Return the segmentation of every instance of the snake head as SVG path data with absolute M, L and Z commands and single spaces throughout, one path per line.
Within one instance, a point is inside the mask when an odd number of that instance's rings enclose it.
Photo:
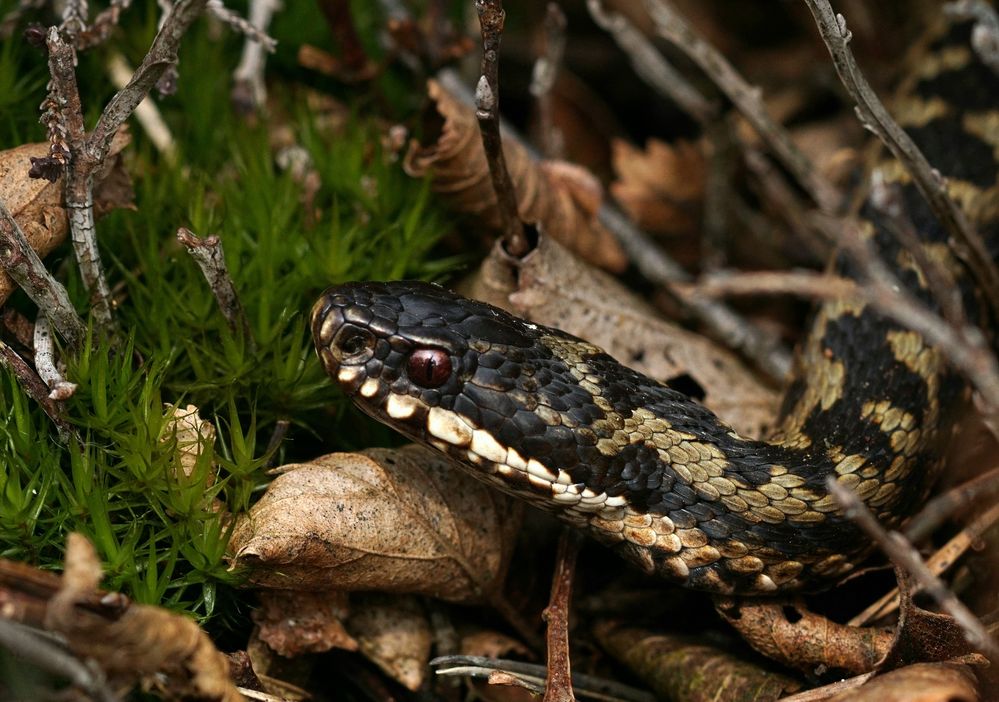
M 477 430 L 479 444 L 488 444 L 496 457 L 498 442 L 523 439 L 525 433 L 545 431 L 535 412 L 537 383 L 530 377 L 539 346 L 536 342 L 539 328 L 486 304 L 463 298 L 436 285 L 407 281 L 386 283 L 349 283 L 326 290 L 312 310 L 311 325 L 317 351 L 326 371 L 362 410 L 411 438 L 426 443 L 468 462 L 468 453 Z M 492 430 L 506 432 L 505 439 L 483 434 Z

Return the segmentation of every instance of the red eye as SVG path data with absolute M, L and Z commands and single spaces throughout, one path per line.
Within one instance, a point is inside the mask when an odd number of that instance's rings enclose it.
M 407 365 L 407 372 L 410 380 L 423 387 L 433 388 L 442 385 L 450 376 L 452 369 L 450 357 L 445 351 L 438 349 L 417 349 L 410 354 Z

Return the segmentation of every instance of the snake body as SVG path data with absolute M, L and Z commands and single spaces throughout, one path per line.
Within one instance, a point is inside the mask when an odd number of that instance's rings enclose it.
M 897 525 L 922 502 L 939 470 L 940 446 L 951 410 L 965 390 L 940 353 L 918 334 L 893 323 L 862 302 L 829 302 L 818 310 L 785 395 L 776 433 L 763 441 L 739 435 L 697 401 L 624 366 L 587 341 L 422 282 L 346 283 L 327 290 L 312 311 L 312 330 L 323 367 L 364 411 L 410 438 L 444 452 L 465 469 L 583 529 L 639 567 L 685 586 L 718 593 L 757 594 L 817 587 L 839 580 L 870 552 L 870 544 L 838 508 L 825 483 L 830 477 L 853 490 L 887 526 Z M 970 23 L 954 25 L 934 41 L 900 100 L 902 121 L 932 163 L 948 178 L 948 187 L 988 241 L 999 241 L 999 112 L 999 78 L 978 60 L 969 45 Z M 969 275 L 948 247 L 946 234 L 902 169 L 887 159 L 881 171 L 897 184 L 923 250 L 963 293 L 967 311 L 978 309 Z M 892 271 L 916 294 L 931 304 L 923 270 L 874 207 L 861 208 L 869 236 Z

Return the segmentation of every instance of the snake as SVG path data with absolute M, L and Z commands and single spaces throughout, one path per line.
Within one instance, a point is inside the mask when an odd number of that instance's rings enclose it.
M 697 400 L 627 367 L 584 339 L 518 317 L 435 284 L 413 281 L 343 283 L 325 290 L 311 311 L 311 330 L 322 367 L 360 409 L 409 438 L 443 453 L 462 469 L 584 531 L 644 571 L 685 587 L 726 595 L 760 595 L 828 587 L 856 570 L 874 548 L 830 493 L 828 480 L 851 489 L 886 527 L 897 526 L 921 506 L 941 471 L 943 446 L 968 387 L 938 348 L 861 300 L 833 300 L 818 306 L 798 351 L 773 432 L 764 438 L 741 436 Z M 972 22 L 951 20 L 930 40 L 896 101 L 896 118 L 945 178 L 948 191 L 989 244 L 999 241 L 999 78 L 971 48 Z M 967 314 L 982 316 L 974 280 L 905 169 L 888 155 L 874 157 L 876 168 L 895 188 L 922 255 L 901 243 L 896 222 L 863 196 L 856 212 L 863 234 L 898 280 L 926 305 L 936 305 L 924 268 L 930 260 L 951 289 L 960 291 Z M 841 254 L 834 268 L 851 276 L 855 267 Z

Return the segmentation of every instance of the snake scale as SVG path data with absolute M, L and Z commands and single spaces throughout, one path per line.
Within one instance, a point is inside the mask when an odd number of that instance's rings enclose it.
M 828 476 L 853 490 L 887 526 L 894 526 L 920 506 L 939 471 L 941 447 L 953 408 L 966 391 L 963 382 L 920 335 L 891 322 L 863 303 L 839 301 L 820 306 L 800 351 L 773 435 L 762 441 L 740 436 L 698 402 L 622 365 L 595 346 L 558 330 L 530 323 L 484 303 L 466 299 L 435 285 L 415 282 L 359 283 L 331 287 L 314 306 L 311 325 L 320 360 L 328 373 L 362 410 L 407 436 L 445 453 L 469 472 L 580 527 L 642 569 L 688 587 L 724 594 L 759 594 L 826 586 L 847 574 L 870 552 L 870 544 L 841 512 L 825 486 Z M 947 180 L 950 192 L 989 243 L 999 242 L 999 80 L 970 47 L 971 23 L 954 22 L 932 38 L 897 100 L 896 116 Z M 884 157 L 878 167 L 895 184 L 923 249 L 961 292 L 970 315 L 980 309 L 967 270 L 948 248 L 946 235 L 901 166 Z M 915 294 L 932 304 L 922 269 L 869 202 L 859 209 L 867 233 L 888 266 Z

